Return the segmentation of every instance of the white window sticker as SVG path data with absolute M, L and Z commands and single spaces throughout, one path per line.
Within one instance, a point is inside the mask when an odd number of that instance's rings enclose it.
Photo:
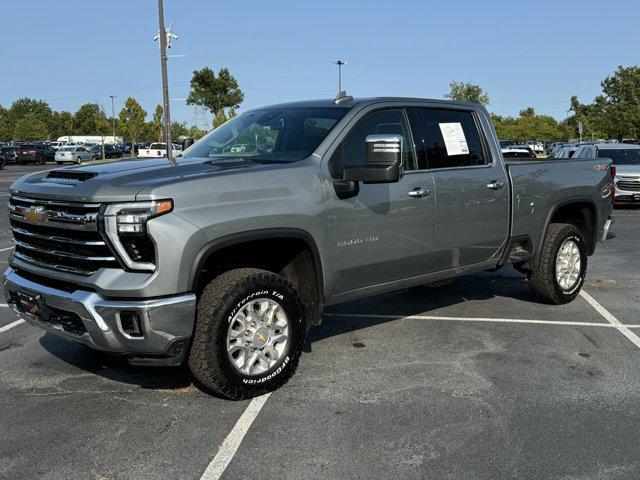
M 457 122 L 451 123 L 438 123 L 444 140 L 448 156 L 462 155 L 469 154 L 469 149 L 461 123 Z

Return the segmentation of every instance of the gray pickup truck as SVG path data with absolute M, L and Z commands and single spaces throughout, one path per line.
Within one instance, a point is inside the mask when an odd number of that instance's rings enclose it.
M 12 185 L 8 209 L 16 246 L 2 281 L 6 300 L 24 319 L 52 333 L 106 351 L 121 354 L 137 365 L 179 365 L 186 362 L 202 387 L 228 398 L 247 398 L 283 385 L 296 369 L 308 328 L 320 322 L 324 306 L 511 264 L 526 275 L 529 285 L 542 301 L 558 305 L 575 299 L 585 279 L 587 258 L 608 235 L 612 222 L 612 179 L 609 160 L 526 160 L 505 162 L 489 116 L 483 107 L 471 104 L 407 98 L 354 99 L 343 94 L 334 100 L 289 103 L 250 111 L 224 124 L 191 146 L 173 162 L 165 158 L 124 161 L 51 170 L 27 175 Z

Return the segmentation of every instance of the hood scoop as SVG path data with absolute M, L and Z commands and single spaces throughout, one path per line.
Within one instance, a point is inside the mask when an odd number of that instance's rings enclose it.
M 223 169 L 227 168 L 231 168 L 248 167 L 257 165 L 258 164 L 250 159 L 240 157 L 233 158 L 215 158 L 205 162 L 204 163 Z
M 46 180 L 58 183 L 63 183 L 74 184 L 88 180 L 98 175 L 97 172 L 82 171 L 68 170 L 51 170 L 45 178 Z

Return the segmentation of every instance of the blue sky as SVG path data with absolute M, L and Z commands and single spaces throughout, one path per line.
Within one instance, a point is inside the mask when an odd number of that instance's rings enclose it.
M 618 66 L 640 63 L 640 6 L 637 2 L 612 0 L 606 2 L 562 0 L 548 1 L 465 1 L 396 0 L 391 2 L 353 0 L 293 1 L 245 1 L 165 0 L 165 17 L 179 37 L 169 53 L 187 55 L 169 62 L 172 118 L 192 124 L 195 109 L 185 104 L 192 70 L 205 66 L 229 68 L 246 94 L 241 110 L 284 101 L 335 96 L 338 76 L 332 61 L 338 58 L 348 61 L 343 78 L 348 92 L 355 96 L 391 95 L 441 98 L 451 81 L 469 81 L 481 85 L 492 99 L 489 109 L 501 114 L 515 114 L 527 105 L 560 119 L 565 116 L 571 94 L 587 102 L 600 92 L 600 81 Z M 109 95 L 116 95 L 116 115 L 127 96 L 135 96 L 149 113 L 162 100 L 158 46 L 152 39 L 158 30 L 156 0 L 57 0 L 4 0 L 2 10 L 0 54 L 4 68 L 0 80 L 0 103 L 6 107 L 14 100 L 25 96 L 47 100 L 53 108 L 75 111 L 84 102 L 98 102 L 111 112 Z

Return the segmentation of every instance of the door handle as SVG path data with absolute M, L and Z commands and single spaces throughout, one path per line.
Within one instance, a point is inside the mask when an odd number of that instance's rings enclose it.
M 486 185 L 486 187 L 493 190 L 497 190 L 502 188 L 504 187 L 504 183 L 500 181 L 494 181 Z
M 430 195 L 430 190 L 426 189 L 426 190 L 420 187 L 417 187 L 412 190 L 408 192 L 408 195 L 413 198 L 421 198 Z

